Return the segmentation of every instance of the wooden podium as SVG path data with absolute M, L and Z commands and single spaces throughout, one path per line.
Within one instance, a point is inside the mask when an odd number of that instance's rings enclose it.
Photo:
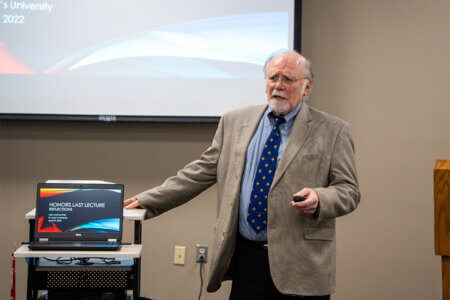
M 450 300 L 450 160 L 437 160 L 435 164 L 434 173 L 434 213 L 435 235 L 435 254 L 442 256 L 442 280 L 443 300 Z

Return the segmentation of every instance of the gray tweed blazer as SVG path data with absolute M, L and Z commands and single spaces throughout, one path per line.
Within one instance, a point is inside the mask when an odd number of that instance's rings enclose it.
M 354 148 L 347 123 L 335 117 L 308 106 L 304 103 L 296 118 L 274 178 L 269 195 L 268 206 L 268 248 L 270 272 L 275 285 L 281 293 L 296 295 L 323 295 L 333 293 L 335 288 L 336 245 L 335 240 L 335 218 L 352 212 L 357 206 L 360 199 L 354 156 Z M 227 113 L 220 120 L 217 131 L 210 147 L 195 161 L 188 164 L 174 176 L 167 179 L 162 185 L 146 191 L 137 195 L 140 205 L 148 210 L 145 218 L 151 218 L 188 201 L 217 182 L 217 214 L 207 290 L 211 292 L 218 290 L 223 280 L 230 279 L 236 234 L 238 229 L 238 216 L 240 187 L 246 156 L 246 151 L 252 137 L 267 106 L 259 105 L 244 108 Z M 320 210 L 317 219 L 298 215 L 290 205 L 292 195 L 305 187 L 313 188 L 319 194 Z

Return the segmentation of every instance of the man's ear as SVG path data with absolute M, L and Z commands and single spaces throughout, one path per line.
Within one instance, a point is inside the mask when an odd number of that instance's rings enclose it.
M 304 87 L 303 92 L 303 97 L 308 95 L 311 89 L 312 85 L 312 80 L 308 79 Z

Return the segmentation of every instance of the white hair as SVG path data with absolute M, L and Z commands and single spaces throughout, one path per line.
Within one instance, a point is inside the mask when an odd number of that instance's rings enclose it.
M 266 67 L 269 62 L 276 56 L 280 54 L 290 52 L 294 52 L 300 55 L 305 59 L 305 63 L 304 65 L 307 75 L 306 73 L 306 77 L 312 81 L 314 78 L 314 74 L 312 65 L 311 61 L 301 54 L 299 51 L 295 50 L 291 50 L 281 49 L 282 50 L 278 50 L 271 54 L 267 59 L 263 67 L 263 71 L 265 76 L 266 74 Z

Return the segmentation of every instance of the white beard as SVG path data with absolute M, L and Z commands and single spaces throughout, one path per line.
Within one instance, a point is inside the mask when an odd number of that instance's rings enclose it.
M 284 115 L 291 111 L 293 109 L 287 100 L 280 100 L 272 98 L 268 101 L 269 107 L 270 107 L 272 111 L 274 111 L 276 115 Z

